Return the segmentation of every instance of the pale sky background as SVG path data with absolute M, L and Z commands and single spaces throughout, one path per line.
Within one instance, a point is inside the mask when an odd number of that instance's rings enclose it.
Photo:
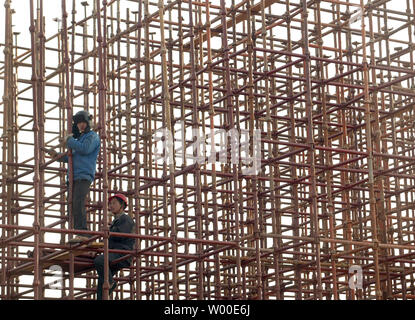
M 16 12 L 13 16 L 13 31 L 21 33 L 18 36 L 18 44 L 24 48 L 19 48 L 19 54 L 25 53 L 25 48 L 30 48 L 30 34 L 29 29 L 30 23 L 29 0 L 14 0 L 11 5 Z M 56 18 L 61 18 L 61 1 L 55 0 L 44 0 L 44 11 L 46 27 L 45 33 L 46 39 L 56 34 L 58 30 L 58 23 L 53 20 Z M 4 1 L 0 0 L 0 43 L 4 44 Z M 133 11 L 137 10 L 138 3 L 131 3 L 127 1 L 121 1 L 121 14 L 124 18 L 127 7 Z M 58 63 L 57 54 L 46 56 L 46 67 L 55 67 Z M 77 0 L 77 21 L 84 16 L 83 7 L 80 5 L 81 1 Z M 31 106 L 30 102 L 19 101 L 19 109 L 26 113 L 25 108 L 29 111 Z M 20 132 L 21 141 L 33 141 L 33 137 L 27 132 Z M 69 27 L 71 24 L 71 9 L 72 1 L 67 1 L 68 23 Z M 407 28 L 395 35 L 394 38 L 407 39 Z M 324 38 L 324 46 L 333 46 L 333 41 L 331 35 Z M 47 290 L 46 296 L 51 296 L 60 297 L 60 291 L 52 290 Z M 31 284 L 33 277 L 22 276 L 20 279 L 21 283 Z M 220 38 L 216 37 L 212 42 L 212 46 L 217 48 L 221 47 Z M 19 73 L 19 77 L 30 81 L 31 73 Z M 48 234 L 46 240 L 52 242 L 58 241 L 56 235 Z M 299 31 L 293 30 L 293 38 L 298 40 L 302 37 Z M 85 286 L 85 281 L 77 279 L 75 286 L 80 287 Z M 51 89 L 47 94 L 54 98 L 59 93 L 55 90 Z M 76 42 L 76 52 L 82 52 L 82 43 Z M 26 221 L 19 221 L 23 225 L 32 225 L 33 220 L 29 219 Z M 0 60 L 4 62 L 3 45 L 0 48 Z M 75 83 L 82 83 L 82 77 L 76 74 Z M 324 21 L 331 21 L 331 16 L 327 14 L 323 14 Z M 355 21 L 351 27 L 359 29 L 360 21 Z M 33 91 L 29 90 L 22 97 L 31 97 Z M 0 96 L 3 96 L 3 80 L 0 83 Z M 392 1 L 396 4 L 399 3 L 406 7 L 406 1 Z M 19 91 L 29 85 L 27 84 L 19 84 Z M 390 27 L 396 28 L 400 26 L 391 22 Z M 92 10 L 91 4 L 87 9 L 89 16 Z M 53 134 L 45 138 L 47 140 L 54 139 Z M 92 39 L 88 42 L 90 50 L 92 46 Z M 134 47 L 132 46 L 131 56 L 134 57 Z M 174 14 L 172 18 L 174 21 L 179 18 Z M 53 46 L 56 47 L 56 39 L 53 39 Z M 219 5 L 219 1 L 212 1 L 215 5 Z M 158 39 L 159 34 L 154 34 L 155 39 Z M 50 74 L 53 70 L 47 70 L 46 74 Z M 309 20 L 313 19 L 311 10 Z M 21 151 L 23 160 L 25 158 L 22 149 Z M 377 30 L 376 22 L 374 18 L 375 30 Z M 230 6 L 231 1 L 227 1 L 227 6 Z M 1 114 L 0 121 L 2 125 L 3 119 Z M 358 3 L 360 1 L 355 0 L 350 2 Z M 34 238 L 27 238 L 26 241 L 30 241 Z M 135 17 L 131 14 L 131 21 Z M 25 252 L 24 248 L 20 248 L 22 252 Z M 30 59 L 25 59 L 28 64 Z M 178 183 L 182 182 L 179 177 Z M 90 19 L 89 24 L 93 23 Z M 397 43 L 395 47 L 400 46 Z M 29 70 L 29 68 L 25 68 L 24 70 Z M 23 122 L 28 120 L 24 118 Z M 154 10 L 154 5 L 151 9 Z M 74 104 L 77 105 L 77 100 Z M 35 0 L 35 7 L 37 1 Z M 78 31 L 83 29 L 76 29 Z M 134 77 L 135 71 L 132 75 Z M 3 62 L 0 66 L 3 66 Z M 52 129 L 57 130 L 57 128 Z

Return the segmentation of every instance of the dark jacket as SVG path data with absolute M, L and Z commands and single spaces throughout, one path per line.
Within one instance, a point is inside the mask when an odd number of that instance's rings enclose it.
M 110 227 L 110 232 L 129 233 L 133 233 L 135 224 L 132 218 L 128 214 L 122 213 L 121 216 L 116 219 L 114 219 Z M 135 243 L 135 238 L 124 237 L 110 236 L 109 241 L 109 249 L 133 250 Z

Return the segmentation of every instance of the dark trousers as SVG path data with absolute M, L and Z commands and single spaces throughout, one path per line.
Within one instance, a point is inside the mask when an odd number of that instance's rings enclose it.
M 75 180 L 73 183 L 72 211 L 73 223 L 73 228 L 79 230 L 88 230 L 87 226 L 86 211 L 85 202 L 86 204 L 86 198 L 89 193 L 89 189 L 91 182 L 85 179 L 80 180 Z M 87 235 L 82 235 L 85 236 Z
M 124 254 L 113 253 L 109 253 L 109 262 L 110 266 L 109 269 L 109 283 L 111 288 L 113 281 L 113 276 L 121 269 L 125 267 L 129 267 L 130 264 L 128 260 L 125 260 L 115 264 L 111 264 L 111 262 L 122 257 Z M 97 296 L 97 300 L 102 300 L 103 291 L 102 286 L 103 288 L 104 276 L 104 255 L 98 255 L 94 260 L 94 264 L 98 274 Z

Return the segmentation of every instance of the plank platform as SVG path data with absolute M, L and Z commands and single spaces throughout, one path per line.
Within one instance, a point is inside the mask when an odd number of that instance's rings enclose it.
M 79 244 L 73 244 L 67 245 L 67 248 L 63 249 L 43 249 L 40 260 L 43 270 L 46 270 L 53 265 L 59 265 L 64 272 L 69 272 L 71 253 L 74 257 L 74 273 L 85 272 L 93 269 L 93 261 L 97 253 L 95 250 L 103 247 L 103 243 L 99 242 L 93 242 L 79 246 Z M 9 276 L 30 275 L 34 273 L 34 262 L 24 262 L 8 272 Z M 29 251 L 28 256 L 33 258 L 33 251 Z

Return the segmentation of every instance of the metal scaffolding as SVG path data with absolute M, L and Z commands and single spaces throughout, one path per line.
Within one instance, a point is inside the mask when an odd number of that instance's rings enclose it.
M 117 275 L 118 285 L 112 299 L 414 299 L 415 211 L 415 108 L 414 58 L 415 0 L 390 1 L 336 0 L 171 0 L 154 2 L 147 0 L 75 0 L 47 2 L 48 6 L 59 6 L 54 22 L 47 14 L 46 0 L 5 1 L 0 58 L 1 163 L 0 270 L 1 299 L 95 299 L 96 276 L 92 260 L 96 253 L 109 254 L 108 196 L 120 190 L 129 198 L 128 214 L 136 220 L 136 230 L 130 237 L 136 238 L 136 249 L 125 253 L 133 257 L 133 264 Z M 71 126 L 72 113 L 87 109 L 93 116 L 102 145 L 87 207 L 87 216 L 91 237 L 90 243 L 69 247 L 64 241 L 74 233 L 68 213 L 67 166 L 50 158 L 44 151 L 49 147 L 66 153 L 62 139 Z M 15 31 L 15 16 L 21 11 L 28 13 L 27 41 L 18 41 L 24 36 Z M 230 147 L 233 137 L 247 137 L 245 154 Z M 201 141 L 222 148 L 216 155 L 198 147 Z M 56 269 L 63 278 L 50 285 L 50 278 L 57 280 Z M 104 297 L 108 299 L 108 282 L 104 284 Z

